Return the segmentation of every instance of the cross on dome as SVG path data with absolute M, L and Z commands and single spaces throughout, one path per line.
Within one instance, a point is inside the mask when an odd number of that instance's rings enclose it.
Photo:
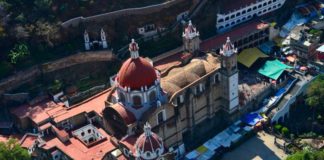
M 131 42 L 129 45 L 129 49 L 131 56 L 132 59 L 135 59 L 139 57 L 139 52 L 138 54 L 139 49 L 138 45 L 133 38 Z
M 149 123 L 147 121 L 146 124 L 144 126 L 144 133 L 146 137 L 148 137 L 152 135 L 151 127 Z
M 224 55 L 225 56 L 230 56 L 235 53 L 237 53 L 237 48 L 234 47 L 234 44 L 231 43 L 230 37 L 227 37 L 226 43 L 223 45 L 223 49 L 220 50 L 220 54 Z

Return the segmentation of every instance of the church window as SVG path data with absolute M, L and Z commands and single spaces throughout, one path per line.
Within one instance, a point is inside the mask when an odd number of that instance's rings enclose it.
M 156 101 L 156 95 L 155 91 L 153 91 L 149 94 L 149 98 L 150 102 L 152 102 Z
M 136 95 L 134 96 L 133 97 L 133 102 L 134 106 L 141 106 L 142 105 L 142 101 L 140 96 Z

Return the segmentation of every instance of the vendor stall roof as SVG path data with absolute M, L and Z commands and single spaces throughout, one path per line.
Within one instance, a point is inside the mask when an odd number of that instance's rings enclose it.
M 272 79 L 277 80 L 284 71 L 284 70 L 294 68 L 284 64 L 278 60 L 273 60 L 271 61 L 267 61 L 258 71 L 259 73 Z
M 258 49 L 256 48 L 248 48 L 250 49 L 246 49 L 241 52 L 238 57 L 238 62 L 249 68 L 260 58 L 264 58 L 269 57 Z

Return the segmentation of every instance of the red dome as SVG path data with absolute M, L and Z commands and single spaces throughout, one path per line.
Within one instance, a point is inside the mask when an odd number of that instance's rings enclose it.
M 141 57 L 137 57 L 139 58 L 130 58 L 126 61 L 123 64 L 118 74 L 117 79 L 118 82 L 121 87 L 129 87 L 132 89 L 136 89 L 138 90 L 145 86 L 149 87 L 154 84 L 154 83 L 157 78 L 156 72 L 153 66 L 145 59 Z
M 164 146 L 162 141 L 160 137 L 156 134 L 151 131 L 151 127 L 147 122 L 144 126 L 144 133 L 137 139 L 136 144 L 136 149 L 138 156 L 140 156 L 145 159 L 153 159 L 158 157 L 164 153 Z M 146 156 L 149 156 L 145 153 L 152 153 L 148 155 L 150 156 L 148 157 Z
M 137 139 L 136 144 L 139 150 L 144 153 L 148 151 L 151 152 L 156 152 L 157 149 L 162 149 L 163 147 L 162 141 L 160 140 L 159 136 L 152 132 L 152 135 L 148 137 L 143 134 Z

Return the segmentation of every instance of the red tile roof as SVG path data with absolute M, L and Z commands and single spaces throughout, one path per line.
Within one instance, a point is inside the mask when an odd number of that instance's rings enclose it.
M 27 135 L 26 133 L 20 141 L 21 146 L 25 148 L 29 148 L 32 147 L 35 141 L 36 140 L 38 139 L 38 135 L 31 134 L 27 133 Z
M 135 145 L 137 138 L 137 136 L 133 135 L 129 135 L 131 136 L 128 136 L 119 141 L 119 143 L 127 147 L 129 150 L 130 151 L 134 154 L 135 152 Z
M 175 54 L 162 59 L 154 63 L 155 68 L 162 72 L 173 66 L 180 65 L 182 60 L 182 56 L 183 56 L 182 52 L 180 52 Z
M 54 138 L 46 141 L 45 145 L 42 147 L 46 150 L 57 147 L 59 149 L 67 155 L 72 158 L 78 160 L 100 160 L 109 152 L 116 149 L 116 148 L 110 141 L 110 137 L 103 129 L 99 128 L 99 131 L 106 139 L 99 143 L 93 146 L 89 147 L 88 147 L 83 144 L 77 139 L 73 137 L 70 138 L 69 143 L 62 143 L 58 138 Z
M 78 115 L 82 113 L 88 113 L 92 111 L 96 112 L 98 115 L 102 115 L 102 110 L 103 110 L 105 106 L 104 102 L 106 101 L 108 95 L 111 90 L 112 89 L 108 89 L 80 103 L 73 106 L 69 109 L 65 109 L 67 110 L 63 112 L 55 112 L 57 113 L 53 115 L 54 119 L 55 122 L 57 123 L 72 117 Z
M 238 27 L 237 28 L 225 33 L 218 35 L 215 36 L 202 42 L 200 45 L 201 50 L 204 51 L 209 51 L 213 49 L 217 49 L 221 47 L 226 41 L 227 37 L 230 37 L 233 42 L 234 42 L 248 34 L 257 30 L 261 30 L 266 28 L 269 26 L 268 24 L 256 21 L 254 22 L 250 22 Z
M 47 120 L 51 117 L 51 114 L 47 112 L 53 109 L 57 109 L 61 110 L 64 109 L 63 105 L 65 104 L 61 103 L 57 104 L 56 103 L 50 100 L 46 100 L 33 105 L 26 104 L 12 109 L 11 108 L 11 113 L 15 115 L 20 118 L 24 118 L 28 117 L 34 122 L 37 124 L 38 124 Z

